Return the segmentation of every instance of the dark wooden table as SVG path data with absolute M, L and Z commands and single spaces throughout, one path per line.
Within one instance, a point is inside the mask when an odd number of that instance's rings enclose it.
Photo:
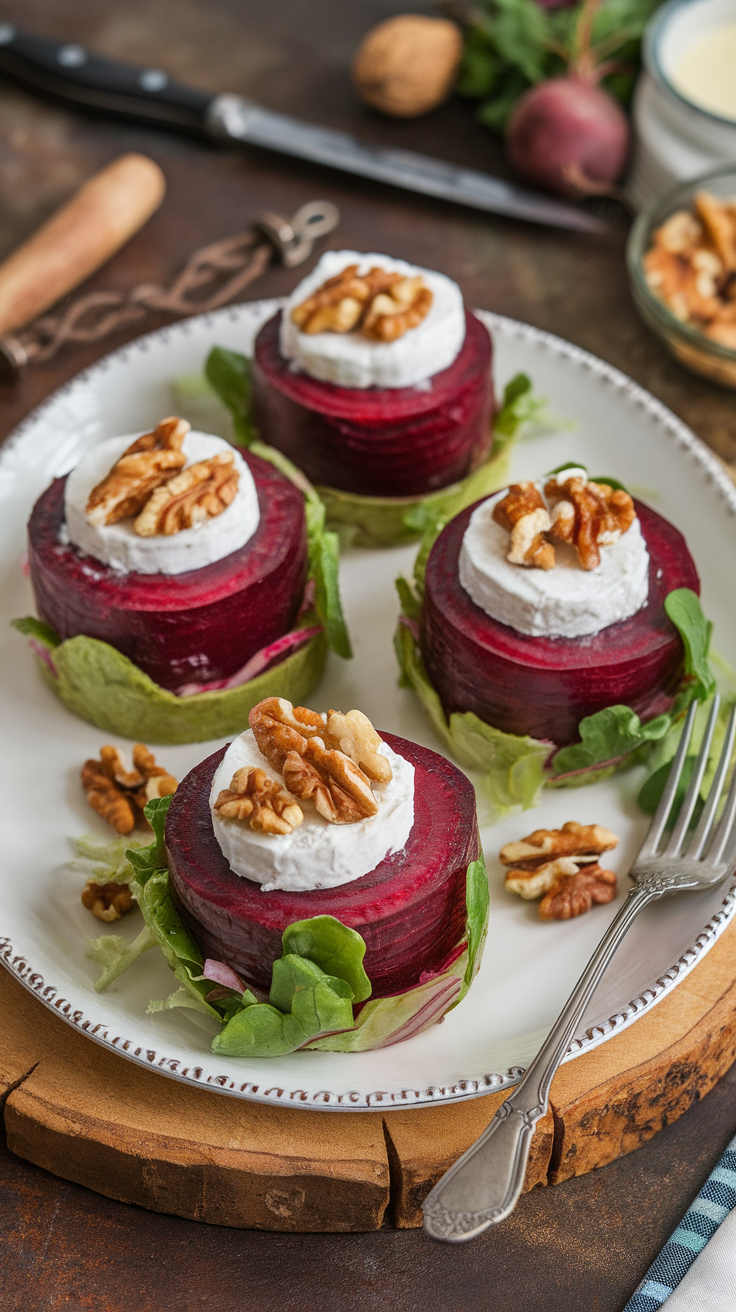
M 434 1244 L 420 1233 L 385 1230 L 371 1235 L 288 1236 L 214 1228 L 125 1206 L 50 1176 L 5 1152 L 0 1157 L 0 1304 L 3 1309 L 93 1309 L 97 1312 L 182 1312 L 319 1308 L 321 1312 L 463 1312 L 472 1307 L 502 1306 L 517 1312 L 618 1312 L 736 1128 L 736 1067 L 705 1101 L 637 1152 L 594 1174 L 526 1196 L 503 1228 L 459 1249 Z M 168 196 L 160 212 L 89 286 L 128 289 L 138 281 L 170 279 L 195 247 L 242 229 L 264 207 L 290 213 L 305 200 L 327 196 L 341 207 L 340 244 L 385 251 L 447 272 L 460 283 L 469 302 L 536 324 L 584 346 L 639 380 L 694 428 L 726 461 L 736 468 L 735 394 L 697 380 L 675 364 L 639 321 L 631 302 L 623 260 L 624 226 L 600 240 L 490 218 L 259 152 L 218 150 L 188 139 L 86 116 L 41 102 L 3 82 L 0 86 L 0 258 L 101 164 L 130 148 L 158 159 L 168 178 Z M 125 0 L 6 0 L 1 17 L 51 36 L 88 44 L 111 56 L 164 67 L 178 77 L 212 89 L 243 92 L 273 108 L 492 171 L 504 170 L 499 146 L 474 120 L 471 106 L 457 100 L 417 123 L 386 121 L 360 107 L 346 72 L 358 38 L 373 23 L 404 8 L 393 0 Z M 0 394 L 0 436 L 40 400 L 101 353 L 100 348 L 67 350 Z M 281 294 L 293 285 L 294 274 L 273 268 L 257 285 L 257 295 Z

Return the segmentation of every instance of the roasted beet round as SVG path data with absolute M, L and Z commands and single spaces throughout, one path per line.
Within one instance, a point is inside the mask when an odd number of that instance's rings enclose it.
M 253 372 L 253 402 L 256 422 L 263 439 L 286 454 L 314 483 L 361 495 L 384 497 L 420 496 L 461 480 L 488 456 L 492 442 L 491 416 L 494 402 L 491 369 L 492 344 L 488 331 L 480 321 L 466 311 L 466 338 L 456 361 L 422 385 L 398 389 L 344 388 L 295 371 L 279 352 L 280 313 L 267 323 L 256 338 Z
M 161 686 L 174 691 L 184 683 L 204 683 L 232 676 L 258 651 L 291 629 L 303 600 L 307 563 L 307 541 L 303 496 L 295 486 L 267 462 L 243 452 L 257 486 L 261 518 L 255 534 L 241 549 L 208 566 L 177 575 L 120 573 L 58 540 L 64 520 L 64 479 L 56 479 L 36 503 L 29 524 L 29 554 L 30 572 L 39 617 L 65 639 L 82 634 L 106 642 L 120 651 Z
M 166 827 L 171 891 L 179 913 L 206 956 L 226 961 L 250 986 L 269 991 L 273 961 L 280 956 L 282 931 L 294 921 L 328 914 L 362 934 L 367 946 L 364 966 L 373 986 L 373 997 L 389 996 L 417 985 L 423 972 L 436 972 L 462 944 L 465 936 L 467 866 L 480 855 L 473 787 L 463 773 L 437 753 L 391 734 L 382 734 L 386 742 L 415 766 L 415 821 L 404 850 L 384 859 L 372 872 L 341 887 L 307 892 L 263 892 L 259 884 L 232 873 L 214 835 L 209 802 L 212 779 L 226 749 L 221 749 L 192 770 L 180 784 L 170 806 Z
M 700 593 L 699 577 L 682 535 L 669 522 L 643 504 L 635 503 L 650 556 L 648 603 L 638 613 L 587 638 L 529 637 L 489 617 L 469 596 L 459 583 L 458 564 L 462 539 L 475 506 L 469 507 L 448 524 L 434 544 L 427 563 L 421 631 L 421 647 L 426 669 L 446 711 L 472 712 L 485 722 L 508 733 L 546 739 L 560 747 L 577 740 L 579 721 L 614 703 L 628 705 L 644 719 L 666 708 L 682 672 L 683 650 L 681 637 L 664 610 L 664 599 L 670 591 L 683 586 Z

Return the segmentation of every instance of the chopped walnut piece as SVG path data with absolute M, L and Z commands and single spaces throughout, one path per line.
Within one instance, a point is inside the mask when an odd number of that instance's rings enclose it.
M 109 525 L 140 512 L 153 491 L 185 465 L 186 458 L 180 447 L 191 425 L 186 421 L 173 416 L 161 421 L 152 432 L 145 434 L 132 443 L 118 460 L 105 478 L 91 492 L 87 502 L 86 515 L 90 523 L 97 526 Z
M 252 767 L 244 767 L 235 772 L 228 789 L 221 790 L 214 804 L 214 810 L 224 818 L 246 821 L 251 829 L 268 834 L 289 834 L 303 822 L 303 813 L 298 803 L 279 783 L 271 779 L 263 769 Z
M 239 475 L 230 452 L 221 452 L 211 458 L 191 465 L 154 491 L 135 520 L 134 529 L 139 536 L 171 535 L 219 515 L 232 503 L 237 491 Z
M 602 869 L 598 864 L 587 866 L 573 875 L 563 876 L 546 894 L 539 905 L 539 916 L 544 920 L 564 920 L 575 917 L 590 910 L 594 904 L 604 904 L 614 900 L 617 890 L 617 878 L 614 872 Z
M 371 338 L 387 342 L 394 341 L 425 318 L 433 302 L 433 295 L 420 276 L 410 277 L 375 266 L 365 274 L 359 275 L 357 263 L 346 267 L 340 274 L 329 279 L 308 298 L 292 310 L 291 319 L 301 331 L 310 335 L 326 331 L 346 333 L 358 328 Z
M 536 830 L 525 839 L 505 844 L 499 855 L 501 862 L 508 867 L 504 887 L 526 899 L 543 898 L 538 911 L 542 919 L 566 919 L 589 910 L 593 904 L 611 901 L 615 897 L 617 884 L 615 873 L 600 869 L 599 860 L 602 853 L 615 847 L 618 842 L 617 836 L 603 826 L 568 822 L 560 829 Z
M 178 785 L 176 779 L 156 763 L 153 754 L 142 744 L 136 744 L 133 749 L 133 771 L 126 770 L 118 749 L 109 745 L 101 747 L 99 760 L 88 760 L 81 769 L 81 777 L 88 803 L 119 833 L 125 835 L 132 831 L 148 800 L 172 794 Z
M 386 782 L 386 771 L 374 758 L 381 759 L 375 749 L 381 740 L 368 720 L 354 712 L 333 721 L 333 733 L 328 732 L 329 720 L 305 707 L 295 707 L 285 699 L 273 697 L 264 700 L 251 711 L 249 721 L 259 750 L 274 768 L 283 774 L 286 787 L 295 796 L 303 800 L 311 800 L 320 814 L 331 823 L 354 823 L 377 813 L 378 804 L 371 788 L 371 777 L 381 773 Z M 344 738 L 351 750 L 351 755 L 332 743 L 339 741 L 339 733 L 347 728 Z M 360 765 L 352 754 L 360 756 Z
M 552 507 L 550 535 L 574 547 L 581 565 L 586 570 L 596 569 L 600 562 L 600 546 L 613 544 L 630 528 L 636 517 L 633 501 L 629 494 L 622 489 L 614 489 L 608 485 L 589 481 L 582 477 L 574 476 L 560 484 L 553 478 L 545 486 L 545 493 Z
M 127 884 L 114 881 L 108 881 L 101 884 L 89 879 L 86 884 L 81 895 L 82 904 L 99 919 L 108 922 L 117 920 L 134 906 L 134 900 Z
M 543 535 L 549 530 L 551 523 L 549 514 L 539 491 L 532 481 L 511 485 L 505 497 L 494 506 L 493 520 L 512 534 L 507 559 L 512 563 L 548 570 L 555 567 L 555 555 L 554 548 Z

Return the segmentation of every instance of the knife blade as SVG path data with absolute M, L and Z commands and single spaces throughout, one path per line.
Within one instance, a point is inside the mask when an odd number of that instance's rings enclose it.
M 485 211 L 549 225 L 592 233 L 606 232 L 608 225 L 601 219 L 577 207 L 483 173 L 410 151 L 367 143 L 341 131 L 309 123 L 263 108 L 242 96 L 226 93 L 213 95 L 176 82 L 162 69 L 133 66 L 104 58 L 78 44 L 53 41 L 22 30 L 10 23 L 0 23 L 0 71 L 25 85 L 83 107 L 160 126 L 198 133 L 207 137 L 253 145 Z

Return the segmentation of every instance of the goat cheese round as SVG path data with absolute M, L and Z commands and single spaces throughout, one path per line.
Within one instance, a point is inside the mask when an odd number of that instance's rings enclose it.
M 280 330 L 280 347 L 282 355 L 297 367 L 316 379 L 349 388 L 401 388 L 417 385 L 450 366 L 461 350 L 465 336 L 465 311 L 460 287 L 445 275 L 384 255 L 343 250 L 326 252 L 309 275 L 298 286 L 285 303 Z M 433 295 L 431 308 L 420 324 L 392 342 L 374 341 L 357 330 L 347 333 L 325 332 L 310 335 L 299 330 L 291 319 L 291 313 L 328 280 L 355 263 L 360 275 L 375 266 L 410 277 L 421 276 Z
M 582 569 L 572 548 L 555 541 L 556 567 L 548 570 L 511 564 L 506 558 L 509 547 L 509 533 L 492 519 L 493 507 L 507 495 L 507 488 L 482 502 L 471 517 L 463 539 L 459 561 L 459 583 L 477 605 L 492 618 L 524 635 L 575 638 L 592 635 L 638 612 L 647 602 L 649 589 L 649 555 L 638 518 L 613 544 L 600 546 L 600 566 L 589 571 Z
M 262 755 L 249 728 L 231 743 L 214 777 L 210 798 L 215 836 L 231 870 L 237 875 L 261 884 L 263 891 L 306 891 L 335 887 L 360 878 L 375 868 L 384 858 L 405 846 L 414 822 L 414 766 L 383 742 L 379 750 L 391 763 L 393 777 L 386 785 L 374 784 L 373 789 L 380 808 L 375 816 L 352 824 L 333 825 L 321 816 L 309 801 L 302 804 L 304 819 L 301 825 L 288 835 L 267 835 L 253 830 L 244 822 L 220 817 L 214 810 L 214 803 L 221 790 L 228 788 L 235 772 L 242 767 L 258 767 L 283 786 L 283 781 Z
M 231 453 L 239 478 L 235 498 L 220 515 L 174 534 L 143 537 L 135 533 L 133 517 L 109 525 L 95 526 L 87 520 L 86 509 L 91 490 L 103 480 L 126 449 L 139 434 L 112 438 L 102 442 L 86 455 L 68 477 L 65 494 L 66 531 L 68 538 L 78 549 L 118 571 L 174 575 L 201 568 L 222 559 L 245 545 L 257 530 L 260 517 L 257 489 L 250 469 L 240 454 L 226 441 L 216 436 L 190 430 L 184 438 L 182 449 L 186 457 L 186 466 L 225 452 Z

